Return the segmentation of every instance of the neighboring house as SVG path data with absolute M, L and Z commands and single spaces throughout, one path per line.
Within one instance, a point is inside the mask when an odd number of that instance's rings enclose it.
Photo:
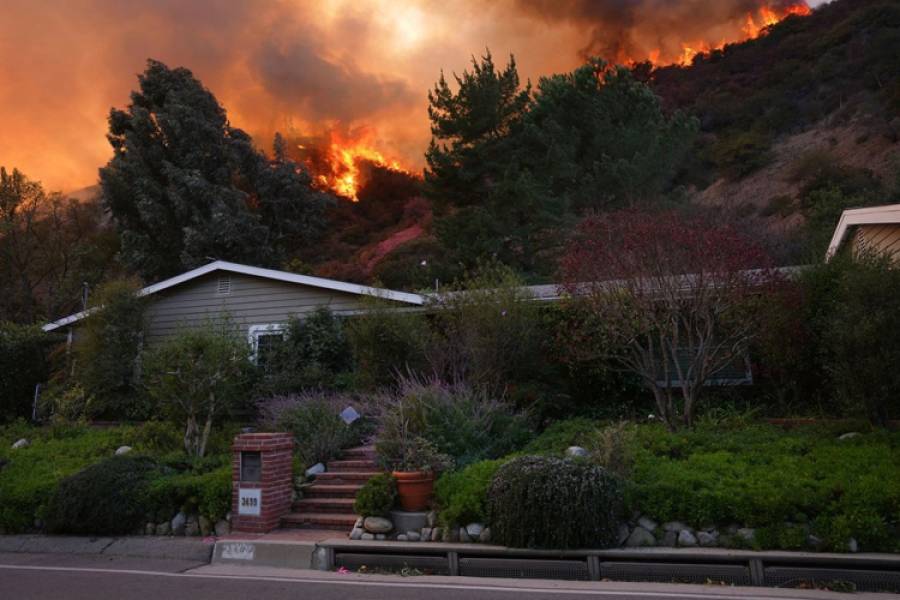
M 234 324 L 240 335 L 246 337 L 255 356 L 261 346 L 281 339 L 291 316 L 302 317 L 320 308 L 326 308 L 336 315 L 351 315 L 366 311 L 366 297 L 372 297 L 395 303 L 400 307 L 417 307 L 426 303 L 422 295 L 371 287 L 356 284 L 221 261 L 216 261 L 142 289 L 139 295 L 150 297 L 144 341 L 151 344 L 173 334 L 180 328 L 194 326 L 210 321 L 228 321 Z M 89 315 L 92 308 L 44 325 L 43 331 L 67 331 L 71 339 L 82 319 Z
M 835 230 L 827 251 L 826 260 L 834 256 L 845 244 L 855 256 L 863 252 L 889 256 L 894 260 L 900 261 L 900 203 L 873 207 L 845 210 L 842 215 Z

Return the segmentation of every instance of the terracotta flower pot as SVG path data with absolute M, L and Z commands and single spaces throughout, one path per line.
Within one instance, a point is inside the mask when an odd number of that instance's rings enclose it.
M 400 505 L 405 511 L 420 511 L 426 509 L 433 494 L 434 476 L 432 472 L 418 471 L 411 472 L 395 471 L 392 474 L 396 481 Z

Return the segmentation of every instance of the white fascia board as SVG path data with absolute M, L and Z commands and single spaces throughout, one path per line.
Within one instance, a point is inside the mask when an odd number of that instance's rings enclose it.
M 826 261 L 831 259 L 838 250 L 845 239 L 849 228 L 853 226 L 864 225 L 891 224 L 900 224 L 900 204 L 871 207 L 845 210 L 842 214 L 830 241 L 826 255 Z
M 364 295 L 417 306 L 424 306 L 425 298 L 418 294 L 378 288 L 334 280 L 257 267 L 222 261 L 216 261 L 146 287 L 137 292 L 139 296 L 148 296 L 216 271 L 224 271 L 336 291 L 359 295 Z M 89 309 L 63 318 L 46 325 L 42 328 L 46 333 L 78 321 L 88 315 L 94 309 Z

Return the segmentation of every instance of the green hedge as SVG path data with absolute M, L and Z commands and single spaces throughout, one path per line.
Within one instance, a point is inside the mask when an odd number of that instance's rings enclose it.
M 840 429 L 808 428 L 787 432 L 771 426 L 759 425 L 736 430 L 699 429 L 679 434 L 668 433 L 662 426 L 640 426 L 633 450 L 636 458 L 633 478 L 627 493 L 630 507 L 661 521 L 677 520 L 700 526 L 710 523 L 725 525 L 733 523 L 759 528 L 758 546 L 790 549 L 797 545 L 798 531 L 805 528 L 822 539 L 827 548 L 845 551 L 849 538 L 854 536 L 865 551 L 900 551 L 897 535 L 900 513 L 900 433 L 882 431 L 839 440 Z M 796 532 L 784 523 L 797 524 Z
M 495 473 L 506 461 L 501 459 L 498 460 L 487 460 L 474 463 L 460 470 L 442 474 L 435 484 L 435 497 L 439 511 L 440 525 L 447 527 L 465 525 L 474 522 L 486 523 L 487 517 L 486 503 L 488 490 Z

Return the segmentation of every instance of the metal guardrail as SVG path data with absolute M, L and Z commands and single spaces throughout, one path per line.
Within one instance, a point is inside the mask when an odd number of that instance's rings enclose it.
M 434 574 L 486 577 L 698 583 L 719 582 L 732 585 L 782 587 L 836 583 L 861 591 L 900 592 L 900 555 L 878 554 L 825 554 L 782 552 L 762 552 L 716 549 L 631 549 L 556 551 L 516 549 L 488 545 L 373 542 L 328 540 L 318 545 L 325 559 L 319 566 L 326 569 L 344 567 L 356 570 L 360 567 L 393 569 L 412 568 Z

